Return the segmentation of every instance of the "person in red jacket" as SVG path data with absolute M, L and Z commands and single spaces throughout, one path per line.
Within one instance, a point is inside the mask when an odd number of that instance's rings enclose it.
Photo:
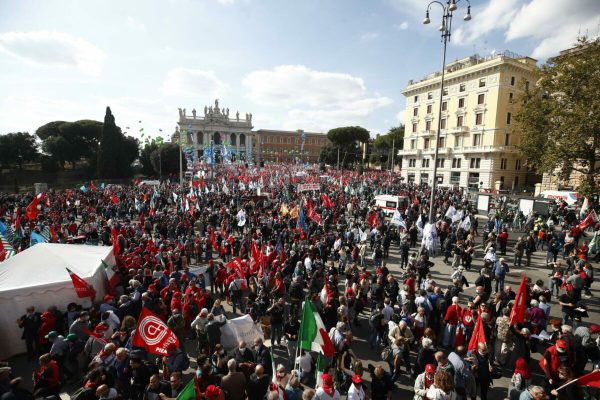
M 46 337 L 46 336 L 50 331 L 55 330 L 56 324 L 56 317 L 51 312 L 47 311 L 41 314 L 40 319 L 42 322 L 38 330 L 38 341 L 43 351 L 50 351 L 51 344 Z
M 51 396 L 53 395 L 58 397 L 60 391 L 59 378 L 59 368 L 57 362 L 51 359 L 50 354 L 46 353 L 39 357 L 40 368 L 33 373 L 34 389 L 34 397 L 37 398 Z
M 499 245 L 500 255 L 506 255 L 507 244 L 508 240 L 508 236 L 509 236 L 506 228 L 502 228 L 501 232 L 498 235 L 497 240 Z
M 443 347 L 453 347 L 455 339 L 456 331 L 458 325 L 461 320 L 462 316 L 462 308 L 458 304 L 459 298 L 456 296 L 452 298 L 452 304 L 447 309 L 444 319 L 446 323 L 446 328 L 443 341 Z
M 555 345 L 551 346 L 545 351 L 544 356 L 540 359 L 539 364 L 546 377 L 548 385 L 547 391 L 558 388 L 559 383 L 559 367 L 563 365 L 571 368 L 573 364 L 573 359 L 571 351 L 568 348 L 567 342 L 561 339 L 558 339 Z

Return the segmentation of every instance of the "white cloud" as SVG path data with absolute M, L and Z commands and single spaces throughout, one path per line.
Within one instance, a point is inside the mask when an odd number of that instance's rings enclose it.
M 227 84 L 218 79 L 213 71 L 196 69 L 180 68 L 175 68 L 168 72 L 167 76 L 162 86 L 162 90 L 166 95 L 181 96 L 217 98 L 222 97 L 227 88 Z
M 396 114 L 396 119 L 400 124 L 404 124 L 405 113 L 403 109 Z
M 253 71 L 244 78 L 243 84 L 248 90 L 247 97 L 258 105 L 288 109 L 287 118 L 283 123 L 285 129 L 300 129 L 326 131 L 336 126 L 361 124 L 377 109 L 391 104 L 393 99 L 375 94 L 369 94 L 362 78 L 343 73 L 326 72 L 313 70 L 301 65 L 282 65 L 269 70 Z
M 600 19 L 600 2 L 596 0 L 581 0 L 575 3 L 571 2 L 559 2 L 552 0 L 490 0 L 485 6 L 472 9 L 473 20 L 468 23 L 460 26 L 453 34 L 455 43 L 468 45 L 482 39 L 487 35 L 496 31 L 504 31 L 506 42 L 521 39 L 530 39 L 536 44 L 531 56 L 538 59 L 556 55 L 559 51 L 572 46 L 575 42 L 578 35 L 583 34 L 596 35 Z
M 396 28 L 400 30 L 404 30 L 408 29 L 409 25 L 407 21 L 404 21 L 394 26 L 396 27 Z
M 0 50 L 12 56 L 33 64 L 45 66 L 64 68 L 75 68 L 88 75 L 98 75 L 102 72 L 103 62 L 106 57 L 103 51 L 84 39 L 72 36 L 66 33 L 51 31 L 31 31 L 29 32 L 7 32 L 0 35 Z
M 217 0 L 220 4 L 228 6 L 233 4 L 235 0 Z
M 126 19 L 126 24 L 132 29 L 140 32 L 145 33 L 147 29 L 145 24 L 133 17 L 129 16 Z
M 364 42 L 368 42 L 376 40 L 380 35 L 378 32 L 369 32 L 362 34 L 360 37 L 360 41 Z
M 269 70 L 263 70 L 253 71 L 244 78 L 242 83 L 248 90 L 247 97 L 259 105 L 290 107 L 296 106 L 323 107 L 330 107 L 345 103 L 363 97 L 366 93 L 366 88 L 362 79 L 348 74 L 316 71 L 301 65 L 282 65 Z

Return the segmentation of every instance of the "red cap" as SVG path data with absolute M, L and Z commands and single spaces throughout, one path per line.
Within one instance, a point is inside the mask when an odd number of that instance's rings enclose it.
M 107 303 L 113 300 L 114 298 L 114 296 L 108 294 L 104 296 L 103 301 L 105 303 Z
M 214 385 L 210 385 L 206 388 L 205 395 L 207 397 L 215 397 L 220 395 L 221 393 L 221 389 L 218 387 Z
M 356 374 L 352 376 L 352 381 L 355 383 L 362 383 L 362 379 L 360 375 Z
M 428 373 L 435 373 L 436 371 L 436 367 L 432 364 L 427 364 L 425 367 L 425 372 Z
M 333 380 L 331 375 L 326 373 L 322 374 L 322 383 L 323 387 L 333 387 Z
M 596 325 L 597 324 L 592 324 L 590 327 L 590 331 L 593 335 L 594 334 L 600 333 L 600 326 Z
M 556 341 L 556 347 L 558 348 L 565 349 L 567 348 L 567 344 L 564 340 L 560 339 Z

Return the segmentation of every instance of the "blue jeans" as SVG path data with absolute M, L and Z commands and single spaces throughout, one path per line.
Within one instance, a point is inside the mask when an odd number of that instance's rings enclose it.
M 455 337 L 456 335 L 457 325 L 447 325 L 445 331 L 443 343 L 444 347 L 453 347 L 454 345 Z

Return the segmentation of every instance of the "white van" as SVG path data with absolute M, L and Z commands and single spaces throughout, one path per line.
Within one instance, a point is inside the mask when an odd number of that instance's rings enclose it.
M 387 216 L 391 217 L 396 209 L 402 212 L 407 208 L 408 204 L 408 200 L 406 196 L 388 195 L 376 195 L 375 198 L 375 206 L 383 210 L 383 213 Z

